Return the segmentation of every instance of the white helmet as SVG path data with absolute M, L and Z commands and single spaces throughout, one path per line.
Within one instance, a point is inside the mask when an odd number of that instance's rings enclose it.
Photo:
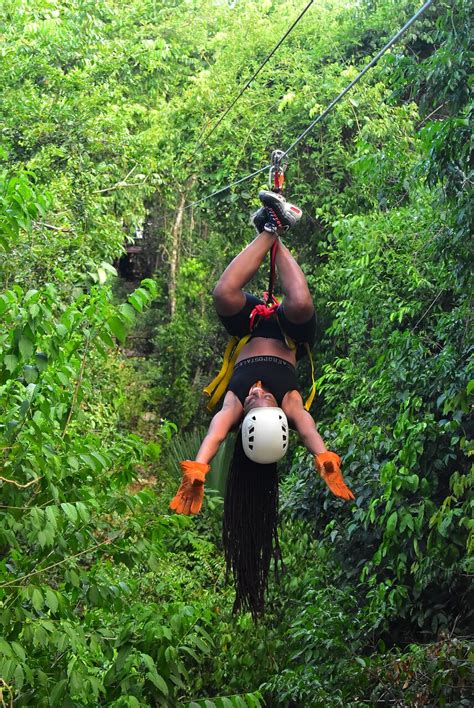
M 288 422 L 284 411 L 278 407 L 258 407 L 250 410 L 246 415 L 242 424 L 242 434 L 243 448 L 247 457 L 258 464 L 267 464 L 276 462 L 282 458 L 288 449 Z

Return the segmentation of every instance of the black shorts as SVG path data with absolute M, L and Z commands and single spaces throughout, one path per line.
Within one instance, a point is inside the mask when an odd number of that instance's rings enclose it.
M 280 304 L 276 311 L 276 316 L 261 320 L 254 327 L 252 334 L 257 337 L 273 338 L 285 342 L 285 334 L 297 344 L 297 355 L 298 359 L 306 353 L 305 344 L 309 344 L 310 348 L 314 345 L 316 334 L 316 319 L 314 311 L 312 316 L 307 322 L 300 324 L 293 323 L 286 317 L 283 304 Z M 229 334 L 240 338 L 250 333 L 250 315 L 256 304 L 264 304 L 263 300 L 245 292 L 246 302 L 240 311 L 234 315 L 228 316 L 218 316 Z

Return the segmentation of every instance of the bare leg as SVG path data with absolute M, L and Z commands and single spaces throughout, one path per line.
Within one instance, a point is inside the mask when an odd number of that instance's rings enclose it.
M 280 278 L 281 286 L 285 296 L 283 302 L 283 306 L 285 314 L 290 321 L 296 324 L 302 324 L 308 322 L 311 318 L 314 312 L 314 304 L 308 286 L 306 279 L 300 267 L 287 248 L 280 242 L 276 257 L 276 264 Z
M 242 289 L 256 273 L 274 242 L 276 236 L 265 231 L 257 236 L 243 251 L 234 258 L 223 273 L 215 287 L 213 293 L 215 307 L 218 314 L 224 316 L 230 316 L 239 312 L 245 304 L 245 296 Z

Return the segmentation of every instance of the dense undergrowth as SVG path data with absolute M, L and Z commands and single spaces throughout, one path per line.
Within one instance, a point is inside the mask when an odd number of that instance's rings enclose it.
M 222 500 L 210 489 L 202 515 L 191 520 L 168 513 L 178 476 L 175 456 L 192 456 L 205 418 L 200 390 L 214 372 L 224 341 L 211 307 L 210 289 L 222 267 L 250 237 L 248 214 L 257 204 L 258 181 L 182 213 L 179 207 L 266 163 L 270 148 L 287 147 L 416 8 L 409 2 L 324 3 L 310 12 L 236 106 L 234 114 L 196 151 L 196 144 L 298 11 L 293 2 L 218 4 L 210 2 L 91 2 L 87 0 L 6 2 L 1 6 L 0 292 L 0 490 L 0 702 L 6 706 L 282 706 L 469 706 L 472 693 L 472 417 L 472 248 L 468 2 L 437 3 L 291 157 L 287 189 L 306 217 L 290 240 L 314 293 L 321 332 L 315 349 L 319 393 L 313 411 L 328 445 L 343 457 L 344 471 L 357 496 L 352 507 L 330 498 L 315 475 L 309 455 L 295 442 L 281 470 L 282 545 L 285 573 L 269 589 L 267 614 L 255 626 L 248 615 L 232 616 L 233 592 L 226 580 L 220 540 Z M 138 232 L 138 252 L 122 253 Z M 213 479 L 225 471 L 219 457 Z M 117 284 L 116 267 L 129 278 Z M 302 364 L 301 387 L 310 380 Z M 251 285 L 263 290 L 264 276 Z

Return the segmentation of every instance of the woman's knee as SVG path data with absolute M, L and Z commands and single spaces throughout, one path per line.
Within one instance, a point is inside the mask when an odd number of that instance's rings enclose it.
M 313 302 L 311 296 L 296 295 L 296 296 L 290 298 L 286 297 L 283 304 L 283 307 L 285 315 L 291 322 L 298 324 L 308 322 L 312 317 L 315 311 Z
M 239 289 L 235 290 L 229 287 L 225 280 L 220 279 L 214 288 L 212 293 L 214 306 L 218 314 L 225 316 L 233 315 L 241 309 L 245 303 L 245 294 Z
M 214 304 L 217 307 L 219 304 L 224 303 L 228 300 L 232 292 L 224 280 L 221 278 L 216 284 L 214 288 L 212 293 Z

